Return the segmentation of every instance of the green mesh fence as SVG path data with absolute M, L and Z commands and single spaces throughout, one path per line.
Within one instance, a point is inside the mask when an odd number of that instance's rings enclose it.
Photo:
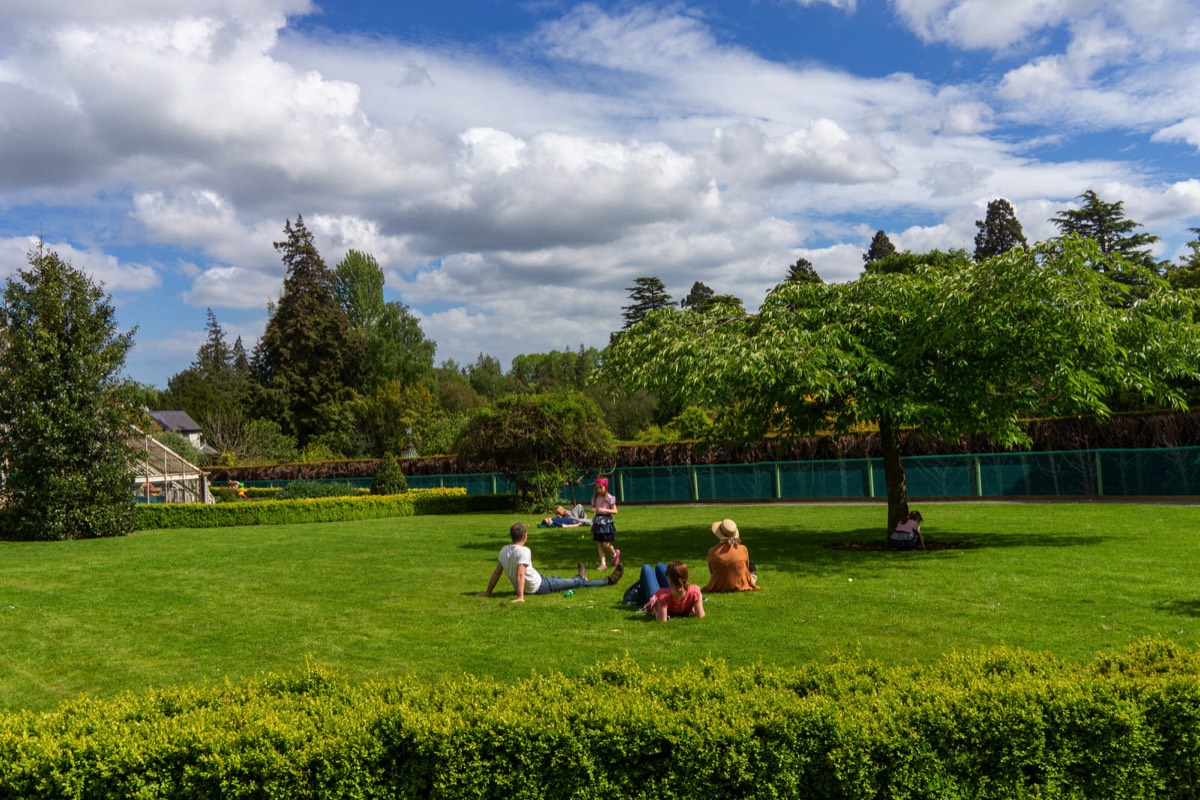
M 1014 497 L 1177 496 L 1200 495 L 1200 447 L 1102 450 L 905 457 L 904 464 L 910 497 Z M 857 499 L 886 497 L 886 486 L 881 459 L 849 459 L 845 460 L 658 467 L 620 467 L 608 475 L 611 490 L 619 501 L 632 503 L 786 499 Z M 499 472 L 457 475 L 406 476 L 410 488 L 463 487 L 470 494 L 511 493 L 514 486 Z M 576 486 L 574 501 L 587 503 L 589 487 Z M 286 481 L 254 481 L 247 484 L 282 486 Z M 370 486 L 371 478 L 348 479 L 357 486 Z M 560 499 L 572 500 L 571 490 L 564 486 Z
M 1177 496 L 1200 495 L 1200 447 L 1160 449 L 1128 449 L 905 457 L 904 462 L 908 492 L 911 497 L 1014 497 Z M 628 502 L 675 502 L 774 499 L 857 499 L 886 497 L 886 483 L 881 459 L 849 459 L 837 461 L 777 462 L 755 464 L 617 468 L 608 478 L 617 500 Z

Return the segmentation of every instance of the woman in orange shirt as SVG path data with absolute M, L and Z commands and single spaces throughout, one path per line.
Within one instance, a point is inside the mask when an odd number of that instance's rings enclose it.
M 748 550 L 741 542 L 738 527 L 731 518 L 712 522 L 711 530 L 719 541 L 708 551 L 707 560 L 710 572 L 710 581 L 702 588 L 702 592 L 730 592 L 758 590 L 756 568 L 750 560 Z

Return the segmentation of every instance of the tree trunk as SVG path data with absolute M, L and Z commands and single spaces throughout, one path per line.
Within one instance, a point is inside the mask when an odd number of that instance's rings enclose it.
M 900 447 L 900 429 L 898 423 L 892 419 L 884 418 L 879 421 L 879 432 L 884 468 L 888 502 L 888 532 L 892 532 L 897 524 L 908 517 L 907 488 Z

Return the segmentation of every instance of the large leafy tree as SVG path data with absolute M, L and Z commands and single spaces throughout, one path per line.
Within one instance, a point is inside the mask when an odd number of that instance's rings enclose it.
M 284 241 L 274 243 L 287 269 L 282 293 L 256 350 L 255 367 L 262 390 L 264 416 L 278 421 L 285 432 L 295 436 L 302 446 L 324 430 L 322 407 L 348 398 L 358 381 L 361 362 L 361 342 L 352 335 L 348 319 L 336 296 L 337 277 L 327 266 L 317 250 L 311 233 L 298 215 L 295 225 L 286 221 Z
M 1019 420 L 1030 414 L 1106 416 L 1105 396 L 1124 389 L 1179 409 L 1185 402 L 1174 380 L 1200 375 L 1200 326 L 1195 321 L 1196 302 L 1141 269 L 1145 292 L 1129 304 L 1111 304 L 1111 295 L 1131 290 L 1090 266 L 1101 254 L 1094 242 L 1072 238 L 1031 249 L 1020 249 L 954 270 L 923 267 L 911 272 L 868 272 L 855 282 L 838 285 L 784 282 L 767 297 L 758 314 L 749 316 L 689 315 L 667 310 L 650 316 L 611 348 L 603 367 L 612 377 L 668 397 L 732 411 L 742 423 L 742 435 L 809 433 L 826 428 L 843 431 L 866 424 L 878 427 L 887 485 L 889 530 L 907 513 L 907 492 L 901 452 L 901 430 L 914 427 L 946 440 L 973 433 L 984 433 L 1005 446 L 1028 442 Z
M 336 283 L 335 292 L 338 301 L 346 313 L 349 324 L 354 328 L 363 329 L 368 328 L 382 316 L 384 304 L 384 274 L 377 261 L 372 255 L 351 249 L 335 268 Z
M 499 360 L 493 356 L 481 352 L 474 364 L 468 366 L 465 371 L 472 389 L 481 396 L 490 400 L 495 399 L 511 391 L 514 387 L 512 378 L 506 375 Z
M 595 348 L 585 348 L 581 345 L 577 351 L 566 350 L 562 351 L 554 350 L 544 353 L 522 354 L 513 358 L 509 375 L 517 387 L 542 392 L 568 389 L 583 390 L 592 374 L 597 370 L 600 362 L 600 351 Z
M 1150 251 L 1150 246 L 1159 240 L 1158 236 L 1136 230 L 1143 225 L 1126 217 L 1123 207 L 1123 201 L 1105 202 L 1090 188 L 1078 197 L 1082 204 L 1079 209 L 1067 209 L 1049 220 L 1059 227 L 1063 237 L 1074 236 L 1087 237 L 1095 242 L 1101 255 L 1094 262 L 1093 266 L 1100 271 L 1122 274 L 1125 263 L 1132 263 L 1154 272 L 1159 271 L 1159 266 Z M 1125 277 L 1122 282 L 1129 282 L 1133 278 Z
M 1012 206 L 1006 198 L 999 198 L 988 202 L 985 219 L 974 222 L 978 230 L 975 239 L 974 259 L 978 261 L 1006 252 L 1015 247 L 1028 245 L 1023 230 Z
M 425 337 L 418 320 L 404 304 L 394 301 L 384 302 L 384 273 L 373 256 L 352 249 L 334 269 L 337 281 L 335 293 L 353 331 L 362 341 L 365 348 L 361 392 L 369 393 L 397 380 L 404 385 L 425 384 L 432 388 L 435 384 L 433 362 L 436 344 Z
M 457 456 L 480 469 L 500 469 L 512 480 L 517 488 L 517 503 L 520 508 L 543 508 L 553 503 L 561 486 L 578 477 L 578 470 L 610 466 L 615 456 L 615 443 L 611 432 L 594 402 L 576 392 L 555 392 L 542 394 L 515 394 L 506 396 L 472 415 L 458 442 Z
M 923 253 L 914 253 L 910 251 L 894 252 L 871 262 L 865 266 L 865 271 L 878 274 L 889 273 L 911 273 L 922 267 L 930 267 L 940 269 L 960 269 L 968 265 L 971 259 L 964 249 L 953 249 L 949 251 L 934 250 Z
M 131 392 L 120 376 L 135 331 L 119 333 L 111 300 L 89 278 L 53 253 L 40 248 L 28 256 L 29 267 L 7 280 L 0 320 L 0 461 L 8 473 L 3 499 L 5 533 L 20 539 L 77 539 L 127 534 L 133 527 L 131 496 L 134 454 L 128 444 Z
M 680 303 L 681 308 L 688 309 L 688 308 L 703 309 L 707 304 L 715 295 L 715 291 L 702 282 L 696 280 L 693 284 L 689 293 Z

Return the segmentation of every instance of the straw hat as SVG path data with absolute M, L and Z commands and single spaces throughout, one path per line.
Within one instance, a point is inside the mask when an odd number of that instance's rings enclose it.
M 740 534 L 736 524 L 732 519 L 724 519 L 712 523 L 711 527 L 713 534 L 723 541 L 731 539 L 740 539 Z

